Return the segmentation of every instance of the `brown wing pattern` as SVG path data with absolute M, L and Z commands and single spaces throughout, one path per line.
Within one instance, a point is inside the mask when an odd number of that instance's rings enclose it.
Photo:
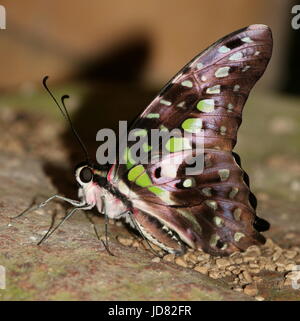
M 264 243 L 264 237 L 258 232 L 265 229 L 265 221 L 258 218 L 255 213 L 256 201 L 249 189 L 246 175 L 240 167 L 239 161 L 232 151 L 236 143 L 238 129 L 241 123 L 243 107 L 251 89 L 264 72 L 272 53 L 272 37 L 270 29 L 263 25 L 253 25 L 226 36 L 217 42 L 195 58 L 176 75 L 163 89 L 134 123 L 132 128 L 141 128 L 149 133 L 151 129 L 158 129 L 162 126 L 170 130 L 177 128 L 187 136 L 189 148 L 171 151 L 171 157 L 183 157 L 181 163 L 176 167 L 170 167 L 162 160 L 153 158 L 150 164 L 117 164 L 114 169 L 112 181 L 120 190 L 128 195 L 136 209 L 135 216 L 138 223 L 153 238 L 170 248 L 178 249 L 177 237 L 167 238 L 163 229 L 175 231 L 181 240 L 193 247 L 200 248 L 213 254 L 225 255 L 239 249 L 244 251 L 249 245 Z M 191 149 L 197 145 L 197 130 L 201 130 L 204 136 L 204 172 L 199 175 L 186 175 L 186 159 L 191 156 Z

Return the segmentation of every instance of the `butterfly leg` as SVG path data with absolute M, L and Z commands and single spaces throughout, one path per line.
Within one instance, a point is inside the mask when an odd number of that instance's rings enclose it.
M 51 231 L 52 225 L 50 227 L 48 231 L 47 232 L 37 244 L 38 245 L 39 245 L 53 234 L 64 222 L 68 219 L 78 210 L 88 210 L 92 208 L 94 206 L 92 205 L 88 205 L 87 207 L 85 203 L 85 206 L 79 206 L 71 209 L 56 227 L 54 227 Z
M 101 213 L 103 213 L 105 218 L 105 243 L 102 239 L 101 241 L 103 245 L 107 251 L 111 256 L 115 256 L 110 250 L 108 244 L 108 216 L 106 212 L 105 204 L 105 200 L 103 196 L 102 199 L 102 204 Z
M 16 216 L 10 218 L 14 219 L 17 218 L 18 218 L 32 211 L 34 211 L 41 208 L 45 206 L 51 201 L 56 198 L 64 201 L 69 203 L 74 206 L 78 208 L 78 207 L 85 206 L 87 205 L 85 201 L 86 200 L 81 201 L 73 200 L 56 194 L 48 198 L 48 199 L 41 203 L 28 208 Z

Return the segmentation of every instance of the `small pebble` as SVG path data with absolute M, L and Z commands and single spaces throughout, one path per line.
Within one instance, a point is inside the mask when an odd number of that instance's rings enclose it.
M 258 283 L 262 282 L 264 280 L 262 278 L 257 276 L 253 276 L 253 280 Z
M 163 259 L 164 260 L 168 262 L 174 262 L 175 258 L 175 254 L 168 254 L 164 256 Z
M 195 270 L 203 274 L 207 275 L 208 273 L 208 267 L 204 266 L 195 266 L 194 269 Z
M 286 233 L 284 238 L 287 239 L 293 239 L 297 237 L 297 235 L 295 233 L 291 232 L 290 233 Z
M 236 287 L 234 288 L 233 289 L 233 290 L 239 292 L 243 292 L 243 289 L 240 287 Z
M 287 271 L 291 271 L 295 268 L 295 264 L 293 263 L 289 263 L 288 265 L 287 263 L 286 270 Z
M 256 263 L 250 263 L 249 266 L 250 270 L 251 269 L 259 268 L 259 265 Z
M 247 295 L 252 296 L 256 296 L 258 294 L 258 290 L 256 286 L 257 285 L 251 284 L 249 284 L 245 286 L 244 289 L 244 293 Z
M 273 254 L 272 258 L 274 262 L 278 260 L 280 257 L 282 253 L 282 251 L 280 250 L 278 250 Z
M 158 263 L 162 260 L 158 257 L 156 257 L 151 260 L 151 261 L 155 263 Z
M 285 268 L 280 266 L 278 266 L 277 268 L 276 266 L 276 271 L 279 272 L 284 272 L 285 270 Z
M 265 265 L 265 269 L 271 271 L 275 271 L 276 269 L 276 265 L 272 263 L 268 263 Z
M 132 244 L 132 247 L 136 247 L 137 248 L 141 247 L 141 243 L 139 241 L 135 240 L 134 240 Z
M 247 255 L 252 256 L 259 256 L 261 255 L 261 251 L 259 247 L 255 245 L 248 247 L 248 249 L 246 251 Z
M 253 261 L 257 260 L 255 259 L 257 258 L 252 256 L 246 255 L 248 256 L 245 256 L 243 261 L 246 263 Z
M 232 273 L 236 275 L 238 275 L 240 273 L 240 269 L 238 268 L 234 268 L 236 269 L 232 270 Z
M 288 250 L 284 252 L 284 256 L 289 259 L 293 259 L 297 254 L 297 252 L 292 250 Z
M 119 243 L 120 243 L 125 246 L 132 246 L 133 244 L 133 239 L 128 238 L 118 237 L 117 239 Z
M 186 261 L 184 261 L 182 257 L 178 257 L 175 259 L 175 263 L 178 265 L 183 267 L 187 267 L 187 265 Z
M 216 265 L 220 268 L 224 268 L 230 265 L 230 264 L 229 260 L 222 258 L 216 260 Z
M 220 277 L 220 273 L 215 271 L 211 271 L 210 273 L 209 271 L 209 275 L 208 273 L 209 277 L 210 277 L 214 279 L 218 279 Z
M 263 245 L 263 247 L 272 249 L 275 245 L 273 241 L 271 241 L 273 240 L 269 238 L 265 241 L 267 242 Z
M 245 280 L 249 283 L 253 282 L 252 281 L 252 278 L 248 271 L 243 271 L 242 274 Z
M 104 241 L 105 243 L 106 241 L 107 239 L 109 242 L 110 238 L 110 237 L 107 236 L 107 238 L 105 235 L 101 235 L 103 236 L 100 236 L 100 240 Z
M 195 254 L 191 253 L 190 252 L 187 258 L 187 260 L 188 260 L 195 264 L 197 263 L 197 258 Z
M 234 263 L 238 265 L 243 263 L 243 258 L 236 258 L 234 261 Z

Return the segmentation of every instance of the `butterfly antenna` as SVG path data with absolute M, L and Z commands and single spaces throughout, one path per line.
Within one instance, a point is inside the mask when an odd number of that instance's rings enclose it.
M 69 96 L 67 95 L 65 95 L 61 97 L 61 101 L 66 114 L 68 120 L 72 131 L 74 135 L 77 139 L 77 140 L 81 147 L 86 157 L 87 162 L 89 159 L 89 157 L 87 149 L 80 137 L 78 133 L 74 127 L 68 112 L 64 102 L 64 100 L 69 98 Z
M 66 99 L 70 97 L 67 95 L 63 95 L 61 98 L 61 102 L 62 106 L 61 106 L 56 98 L 53 94 L 48 87 L 47 82 L 49 76 L 45 76 L 42 82 L 44 87 L 55 103 L 59 109 L 63 116 L 69 124 L 72 131 L 74 135 L 82 149 L 85 155 L 87 162 L 89 159 L 89 157 L 87 149 L 76 130 L 70 117 L 67 109 L 64 102 L 65 98 Z

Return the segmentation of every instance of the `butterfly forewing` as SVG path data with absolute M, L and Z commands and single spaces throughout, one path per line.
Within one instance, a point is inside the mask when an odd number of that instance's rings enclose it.
M 131 199 L 135 212 L 134 217 L 149 239 L 163 245 L 166 249 L 173 248 L 178 249 L 179 238 L 190 246 L 215 254 L 225 255 L 239 249 L 245 250 L 249 245 L 263 243 L 265 238 L 256 231 L 253 225 L 256 215 L 253 203 L 249 202 L 250 190 L 244 179 L 245 175 L 235 158 L 232 151 L 237 139 L 237 132 L 241 123 L 243 107 L 251 89 L 263 73 L 270 59 L 272 50 L 272 37 L 270 29 L 263 25 L 253 25 L 228 35 L 221 39 L 195 58 L 178 73 L 161 91 L 134 123 L 131 129 L 138 128 L 150 136 L 150 129 L 178 129 L 187 139 L 181 148 L 169 149 L 170 153 L 159 158 L 156 154 L 148 164 L 137 164 L 130 158 L 130 149 L 133 143 L 129 144 L 125 154 L 120 156 L 126 158 L 127 164 L 116 163 L 111 173 L 110 181 Z M 186 175 L 187 159 L 192 156 L 192 149 L 197 146 L 200 138 L 196 135 L 200 129 L 204 140 L 204 151 L 200 151 L 204 159 L 204 168 L 202 173 L 197 175 Z M 171 158 L 182 158 L 179 164 L 170 166 L 168 160 Z M 146 155 L 150 154 L 151 142 L 145 148 Z M 167 238 L 163 233 L 163 227 L 172 237 Z M 169 231 L 176 232 L 176 236 Z

